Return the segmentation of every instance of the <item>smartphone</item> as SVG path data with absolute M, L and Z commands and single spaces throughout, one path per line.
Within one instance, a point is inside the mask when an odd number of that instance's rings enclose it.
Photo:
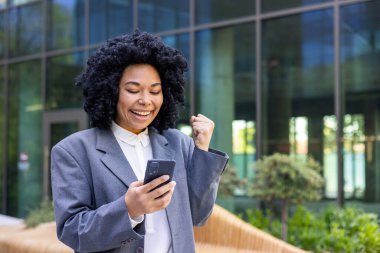
M 156 188 L 152 189 L 153 190 L 160 187 L 165 184 L 171 181 L 172 179 L 175 166 L 176 162 L 172 160 L 150 159 L 152 160 L 148 160 L 144 179 L 144 184 L 146 184 L 159 177 L 164 175 L 168 175 L 169 176 L 169 180 L 157 186 Z

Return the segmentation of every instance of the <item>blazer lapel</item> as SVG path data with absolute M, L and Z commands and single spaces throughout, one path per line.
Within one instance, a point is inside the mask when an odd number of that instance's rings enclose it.
M 97 140 L 96 149 L 106 153 L 101 157 L 101 160 L 107 168 L 127 186 L 128 186 L 133 182 L 138 180 L 124 154 L 120 147 L 120 146 L 113 134 L 111 130 L 102 130 L 98 129 L 97 136 Z
M 153 156 L 154 159 L 164 159 L 169 160 L 173 159 L 174 155 L 170 148 L 169 148 L 167 139 L 162 135 L 159 134 L 156 129 L 152 128 L 149 128 L 149 136 L 152 148 Z

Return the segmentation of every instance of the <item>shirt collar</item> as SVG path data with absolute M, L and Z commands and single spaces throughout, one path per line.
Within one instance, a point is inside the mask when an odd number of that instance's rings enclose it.
M 118 125 L 113 121 L 112 122 L 111 129 L 115 137 L 119 140 L 126 143 L 134 146 L 139 142 L 141 142 L 142 146 L 145 147 L 150 143 L 148 132 L 148 128 L 147 128 L 142 132 L 138 134 L 133 133 L 123 128 Z

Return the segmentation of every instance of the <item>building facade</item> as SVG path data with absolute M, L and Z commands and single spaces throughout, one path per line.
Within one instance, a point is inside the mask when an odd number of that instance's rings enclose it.
M 181 50 L 189 62 L 189 71 L 186 75 L 186 107 L 177 126 L 184 131 L 189 131 L 188 121 L 191 114 L 202 113 L 213 119 L 216 124 L 211 146 L 227 151 L 240 177 L 252 179 L 254 175 L 252 168 L 259 157 L 277 152 L 284 153 L 303 159 L 310 155 L 322 164 L 325 181 L 324 198 L 341 202 L 352 200 L 375 205 L 380 202 L 380 1 L 348 0 L 264 0 L 27 0 L 0 0 L 0 213 L 23 217 L 43 200 L 50 197 L 49 153 L 51 146 L 69 134 L 88 127 L 88 121 L 81 107 L 81 91 L 74 86 L 74 78 L 83 68 L 87 59 L 105 40 L 120 34 L 129 33 L 137 28 L 159 35 L 167 43 Z

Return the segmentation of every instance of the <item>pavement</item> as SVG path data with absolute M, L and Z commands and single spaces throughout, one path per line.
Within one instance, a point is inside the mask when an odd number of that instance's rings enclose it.
M 18 225 L 23 223 L 23 219 L 21 219 L 13 217 L 0 214 L 0 225 Z

